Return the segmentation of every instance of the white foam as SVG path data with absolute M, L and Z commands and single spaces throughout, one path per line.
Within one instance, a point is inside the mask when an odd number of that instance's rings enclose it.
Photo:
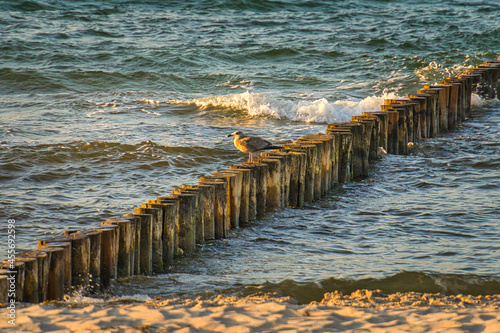
M 419 78 L 420 82 L 428 84 L 439 84 L 444 78 L 456 76 L 461 73 L 464 72 L 465 68 L 470 68 L 470 66 L 460 65 L 454 65 L 450 67 L 447 67 L 441 64 L 439 64 L 434 61 L 425 66 L 414 71 L 415 75 Z
M 276 97 L 269 94 L 250 92 L 249 91 L 239 94 L 233 94 L 212 96 L 186 101 L 170 101 L 167 103 L 176 104 L 193 104 L 202 109 L 231 109 L 245 112 L 251 116 L 258 117 L 269 117 L 277 119 L 289 119 L 293 121 L 322 123 L 343 122 L 350 121 L 352 116 L 359 115 L 363 112 L 368 111 L 376 111 L 380 110 L 380 105 L 384 104 L 384 99 L 393 98 L 400 98 L 394 93 L 385 93 L 380 96 L 372 96 L 362 99 L 355 99 L 330 101 L 325 98 L 301 100 L 295 100 Z

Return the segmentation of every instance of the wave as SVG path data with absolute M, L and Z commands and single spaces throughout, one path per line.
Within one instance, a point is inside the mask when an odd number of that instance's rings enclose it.
M 289 296 L 294 298 L 304 305 L 313 301 L 321 301 L 326 293 L 339 292 L 346 294 L 350 294 L 359 290 L 378 290 L 385 294 L 417 292 L 447 295 L 473 295 L 473 296 L 498 294 L 500 289 L 500 278 L 488 276 L 434 273 L 403 271 L 393 275 L 381 278 L 350 279 L 342 278 L 328 278 L 318 283 L 312 282 L 297 282 L 293 280 L 287 280 L 277 283 L 267 282 L 261 285 L 248 285 L 240 288 L 235 292 L 243 297 L 258 293 L 274 293 L 280 296 Z
M 169 104 L 193 104 L 203 110 L 211 110 L 216 111 L 221 109 L 239 111 L 243 112 L 253 117 L 267 117 L 277 119 L 286 119 L 299 122 L 314 123 L 320 123 L 343 122 L 350 121 L 352 116 L 359 115 L 366 111 L 376 111 L 380 110 L 380 105 L 384 104 L 384 99 L 393 98 L 398 98 L 397 94 L 393 93 L 384 93 L 379 96 L 372 96 L 361 99 L 354 99 L 331 101 L 325 98 L 321 98 L 312 100 L 300 100 L 288 99 L 272 96 L 271 94 L 250 92 L 248 91 L 240 94 L 217 95 L 185 101 L 177 100 L 168 101 Z

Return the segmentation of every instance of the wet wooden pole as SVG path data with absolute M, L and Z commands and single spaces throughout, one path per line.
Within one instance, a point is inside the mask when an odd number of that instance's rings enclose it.
M 321 177 L 322 181 L 321 186 L 321 193 L 324 197 L 333 187 L 332 172 L 335 150 L 335 140 L 334 136 L 329 135 L 325 134 L 316 134 L 314 135 L 310 135 L 304 136 L 298 140 L 299 142 L 316 141 L 322 141 L 322 149 L 321 172 Z
M 314 201 L 315 193 L 315 183 L 316 167 L 317 156 L 316 151 L 317 149 L 315 145 L 306 143 L 296 143 L 292 145 L 285 145 L 284 149 L 294 152 L 303 154 L 305 155 L 305 159 L 301 165 L 301 169 L 305 169 L 299 173 L 304 174 L 303 179 L 303 185 L 300 185 L 304 192 L 298 196 L 303 196 L 303 202 L 310 202 Z
M 352 140 L 352 131 L 348 128 L 344 128 L 332 126 L 328 125 L 326 132 L 328 134 L 335 135 L 338 141 L 337 146 L 339 150 L 338 171 L 338 184 L 340 185 L 344 184 L 348 182 L 353 179 L 351 164 Z
M 136 216 L 133 214 L 129 213 L 123 215 L 123 218 L 130 220 L 133 225 L 133 243 L 134 245 L 133 264 L 131 268 L 131 275 L 140 275 L 141 273 L 140 267 L 141 249 L 141 218 Z
M 424 86 L 424 89 L 430 89 L 438 91 L 438 99 L 439 113 L 438 111 L 439 119 L 439 131 L 444 133 L 444 132 L 448 131 L 448 105 L 449 101 L 450 85 L 432 85 L 430 86 Z
M 228 188 L 227 179 L 221 179 L 216 177 L 208 176 L 201 176 L 199 184 L 203 186 L 209 185 L 214 187 L 214 199 L 213 203 L 214 221 L 214 228 L 213 232 L 215 240 L 226 237 L 227 229 L 229 224 L 228 219 L 229 219 L 228 196 Z
M 260 163 L 256 161 L 254 161 L 253 165 L 257 168 L 256 177 L 256 218 L 261 218 L 265 214 L 266 210 L 267 202 L 266 203 L 267 195 L 267 183 L 268 165 L 264 163 Z
M 118 252 L 117 265 L 117 277 L 130 277 L 131 267 L 133 263 L 132 253 L 135 251 L 132 247 L 132 240 L 134 236 L 133 231 L 132 224 L 130 220 L 122 217 L 118 218 L 110 218 L 100 224 L 105 228 L 109 225 L 113 225 L 118 226 L 119 230 Z
M 170 265 L 174 262 L 174 258 L 176 254 L 178 242 L 178 238 L 176 239 L 176 226 L 178 226 L 178 204 L 176 200 L 165 199 L 161 197 L 159 197 L 155 200 L 148 201 L 149 204 L 157 203 L 156 204 L 162 205 L 164 214 L 163 221 L 163 232 L 162 236 L 163 254 L 163 260 L 164 266 Z
M 207 184 L 203 185 L 201 183 L 197 185 L 182 185 L 183 188 L 189 190 L 196 190 L 200 192 L 202 201 L 203 227 L 203 231 L 200 236 L 200 241 L 205 240 L 211 240 L 215 239 L 215 227 L 214 223 L 215 205 L 215 186 Z M 199 230 L 197 224 L 197 235 Z
M 64 249 L 64 267 L 64 282 L 64 288 L 69 292 L 71 288 L 72 274 L 71 267 L 72 269 L 71 258 L 71 243 L 66 238 L 62 237 L 56 237 L 58 238 L 53 238 L 45 240 L 37 240 L 39 250 L 40 249 L 44 249 L 48 247 L 60 247 Z
M 230 168 L 233 169 L 244 170 L 248 170 L 249 175 L 248 178 L 248 194 L 245 188 L 242 195 L 248 195 L 248 222 L 254 220 L 257 218 L 257 186 L 258 170 L 256 165 L 252 163 L 243 163 L 238 165 L 231 165 Z
M 287 151 L 291 158 L 290 161 L 290 176 L 289 185 L 288 206 L 291 207 L 298 208 L 302 207 L 304 203 L 305 183 L 306 166 L 307 160 L 307 154 L 304 150 L 300 149 L 301 150 L 294 149 L 289 146 L 284 147 Z
M 117 268 L 116 243 L 116 232 L 115 228 L 100 228 L 95 230 L 101 234 L 101 242 L 100 246 L 101 250 L 100 265 L 101 263 L 100 272 L 100 286 L 103 288 L 109 287 L 112 280 L 116 278 Z
M 134 212 L 134 217 L 139 218 L 140 233 L 140 238 L 139 242 L 140 246 L 139 263 L 139 270 L 140 274 L 147 275 L 151 275 L 153 272 L 153 220 L 153 214 L 140 213 L 143 211 L 139 208 L 136 208 Z
M 195 193 L 179 193 L 169 195 L 170 197 L 177 198 L 179 206 L 178 207 L 179 229 L 178 235 L 179 249 L 182 254 L 188 254 L 193 253 L 196 249 L 196 228 L 195 217 L 197 212 L 196 209 L 196 202 L 197 198 Z
M 439 121 L 440 117 L 439 98 L 439 92 L 434 89 L 421 89 L 417 90 L 417 94 L 421 94 L 430 95 L 429 99 L 427 103 L 427 108 L 430 116 L 428 120 L 429 122 L 429 138 L 433 138 L 438 136 L 439 132 Z
M 158 272 L 162 270 L 163 264 L 163 213 L 162 209 L 156 208 L 148 208 L 148 204 L 141 204 L 141 207 L 135 208 L 134 214 L 147 214 L 151 215 L 152 248 L 152 268 L 153 272 Z
M 183 187 L 174 189 L 173 192 L 175 194 L 180 194 L 184 193 L 193 194 L 195 197 L 194 202 L 195 200 L 194 206 L 195 206 L 194 210 L 194 214 L 193 219 L 194 217 L 195 231 L 195 239 L 196 243 L 200 244 L 204 242 L 204 207 L 205 203 L 200 189 L 195 189 L 191 188 L 191 189 L 186 188 L 187 185 L 183 185 Z
M 366 156 L 366 150 L 367 141 L 368 137 L 371 137 L 371 132 L 369 136 L 365 135 L 365 128 L 364 124 L 357 122 L 349 122 L 345 123 L 340 123 L 328 124 L 328 130 L 337 129 L 348 129 L 351 131 L 352 135 L 351 161 L 350 161 L 352 174 L 353 178 L 357 179 L 366 177 L 368 174 L 367 160 L 368 156 Z
M 39 286 L 38 259 L 31 257 L 25 257 L 21 254 L 16 258 L 16 262 L 23 263 L 24 265 L 24 280 L 22 283 L 22 301 L 32 303 L 39 303 Z
M 282 208 L 282 189 L 281 162 L 279 159 L 271 158 L 264 158 L 260 156 L 256 159 L 257 162 L 267 164 L 267 180 L 266 203 L 266 210 L 271 211 L 278 208 Z
M 242 185 L 241 196 L 240 211 L 239 222 L 241 226 L 246 226 L 250 220 L 255 219 L 256 212 L 255 181 L 255 175 L 256 169 L 249 167 L 246 168 L 242 165 L 231 165 L 229 170 L 234 170 L 242 174 Z
M 34 258 L 37 260 L 38 280 L 38 302 L 43 302 L 46 300 L 46 296 L 48 281 L 49 270 L 50 266 L 49 257 L 46 253 L 41 250 L 32 250 L 30 251 L 24 251 L 18 256 L 29 258 Z
M 9 276 L 9 275 L 11 275 L 6 272 L 3 276 L 1 270 L 0 273 L 0 306 L 5 308 L 8 304 L 8 297 L 10 281 Z
M 281 151 L 275 150 L 270 152 L 262 152 L 260 157 L 265 159 L 268 158 L 272 159 L 276 159 L 280 161 L 281 169 L 280 174 L 281 172 L 281 178 L 280 182 L 281 186 L 281 202 L 280 207 L 284 207 L 288 206 L 289 191 L 290 177 L 290 162 L 291 158 L 285 150 Z
M 66 251 L 64 247 L 45 246 L 40 250 L 47 254 L 49 265 L 49 269 L 47 281 L 47 287 L 45 297 L 46 300 L 62 300 L 64 296 L 65 288 L 65 261 Z
M 81 286 L 86 287 L 89 285 L 90 254 L 90 240 L 86 233 L 78 232 L 70 235 L 71 243 L 71 260 L 72 280 L 71 282 L 73 287 Z
M 101 263 L 101 233 L 97 231 L 85 231 L 85 233 L 88 237 L 90 241 L 90 252 L 89 275 L 89 290 L 93 291 L 100 287 L 101 283 L 100 279 Z
M 228 198 L 229 228 L 234 229 L 239 227 L 239 220 L 241 205 L 242 178 L 242 174 L 233 172 L 223 171 L 214 172 L 212 176 L 216 177 L 220 179 L 226 179 L 228 186 Z
M 378 140 L 376 141 L 378 145 L 377 150 L 377 154 L 378 152 L 378 147 L 382 147 L 386 152 L 388 148 L 388 133 L 389 115 L 387 112 L 377 111 L 370 111 L 368 112 L 363 112 L 362 115 L 365 116 L 373 116 L 377 117 L 378 121 L 377 127 L 378 129 Z

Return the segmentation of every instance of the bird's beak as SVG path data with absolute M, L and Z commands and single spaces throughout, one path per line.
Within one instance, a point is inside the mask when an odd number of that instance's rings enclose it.
M 229 137 L 233 136 L 233 134 L 229 134 L 229 135 L 226 136 Z

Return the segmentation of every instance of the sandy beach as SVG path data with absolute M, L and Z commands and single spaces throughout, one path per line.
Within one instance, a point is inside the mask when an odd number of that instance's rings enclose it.
M 322 301 L 303 305 L 298 304 L 294 299 L 267 294 L 250 296 L 244 298 L 219 296 L 209 300 L 195 299 L 184 300 L 178 299 L 149 299 L 142 301 L 127 299 L 118 299 L 113 302 L 103 302 L 91 303 L 84 299 L 77 302 L 30 305 L 23 305 L 16 310 L 16 325 L 12 326 L 6 319 L 7 309 L 1 309 L 2 317 L 0 327 L 1 331 L 26 332 L 241 332 L 491 332 L 500 332 L 500 295 L 488 296 L 445 296 L 437 294 L 403 293 L 384 295 L 377 291 L 360 290 L 348 295 L 337 293 L 327 293 Z

